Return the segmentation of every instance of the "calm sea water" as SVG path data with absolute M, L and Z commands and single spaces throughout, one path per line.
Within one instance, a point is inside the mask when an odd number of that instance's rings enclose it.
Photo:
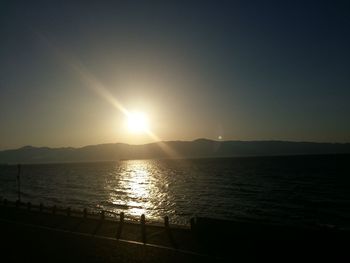
M 342 228 L 350 228 L 350 155 L 325 155 L 320 156 L 266 157 L 178 160 L 129 160 L 113 162 L 95 163 L 22 165 L 21 186 L 22 200 L 49 205 L 70 206 L 80 209 L 86 207 L 93 210 L 103 209 L 115 212 L 124 211 L 126 215 L 135 218 L 144 213 L 149 220 L 160 220 L 166 214 L 173 223 L 186 224 L 194 215 L 234 220 L 255 220 L 289 224 L 320 224 L 335 225 Z M 17 166 L 0 166 L 0 197 L 17 200 L 16 176 Z

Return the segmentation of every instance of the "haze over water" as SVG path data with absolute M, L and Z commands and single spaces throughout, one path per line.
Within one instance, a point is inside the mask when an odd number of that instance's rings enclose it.
M 46 205 L 71 206 L 78 209 L 87 207 L 91 210 L 106 210 L 118 213 L 122 211 L 131 219 L 136 219 L 144 212 L 148 220 L 159 221 L 167 214 L 173 223 L 186 224 L 192 216 L 201 216 L 235 220 L 255 220 L 285 224 L 299 224 L 303 225 L 326 224 L 349 228 L 350 183 L 348 163 L 350 159 L 349 155 L 325 155 L 319 156 L 270 157 L 231 158 L 183 160 L 128 160 L 115 162 L 63 164 L 23 165 L 21 179 L 22 201 L 36 203 L 42 202 Z M 0 195 L 11 200 L 17 200 L 16 183 L 17 166 L 1 166 L 0 171 Z

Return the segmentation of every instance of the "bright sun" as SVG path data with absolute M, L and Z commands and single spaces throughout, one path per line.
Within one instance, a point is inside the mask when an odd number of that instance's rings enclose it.
M 149 129 L 149 124 L 148 119 L 146 114 L 142 112 L 132 112 L 128 114 L 128 116 L 127 125 L 130 132 L 135 133 L 144 133 L 148 131 Z

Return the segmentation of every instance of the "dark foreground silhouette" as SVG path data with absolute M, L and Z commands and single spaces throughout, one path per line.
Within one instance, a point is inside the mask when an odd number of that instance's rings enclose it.
M 329 262 L 348 262 L 350 258 L 347 248 L 350 240 L 348 231 L 325 227 L 303 227 L 281 226 L 249 222 L 235 222 L 204 218 L 194 218 L 191 223 L 191 228 L 171 225 L 151 225 L 142 219 L 141 222 L 124 222 L 113 220 L 103 215 L 87 216 L 75 214 L 68 210 L 44 209 L 32 206 L 16 205 L 9 203 L 0 205 L 1 257 L 1 262 L 261 262 L 267 260 L 274 262 L 317 262 L 325 260 Z

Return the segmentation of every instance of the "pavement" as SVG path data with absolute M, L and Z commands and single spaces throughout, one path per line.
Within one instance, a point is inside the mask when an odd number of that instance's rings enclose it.
M 125 222 L 121 223 L 115 218 L 106 217 L 102 219 L 100 214 L 89 215 L 85 219 L 82 213 L 75 214 L 71 211 L 56 209 L 54 213 L 52 208 L 45 208 L 40 212 L 39 206 L 30 206 L 30 210 L 25 204 L 16 205 L 14 202 L 0 205 L 0 222 L 1 244 L 0 250 L 1 258 L 6 260 L 1 262 L 23 262 L 27 261 L 34 262 L 216 262 L 220 258 L 208 254 L 199 245 L 189 227 L 157 224 L 151 224 L 146 221 L 144 225 L 139 222 Z
M 267 224 L 259 222 L 247 222 L 229 221 L 206 218 L 195 218 L 190 226 L 168 225 L 166 221 L 162 223 L 149 223 L 146 218 L 137 222 L 122 220 L 119 215 L 91 214 L 64 208 L 45 207 L 1 200 L 0 205 L 0 262 L 155 262 L 261 262 L 266 260 L 270 262 L 350 262 L 350 255 L 349 251 L 350 237 L 349 231 L 342 230 L 326 227 L 302 227 Z

